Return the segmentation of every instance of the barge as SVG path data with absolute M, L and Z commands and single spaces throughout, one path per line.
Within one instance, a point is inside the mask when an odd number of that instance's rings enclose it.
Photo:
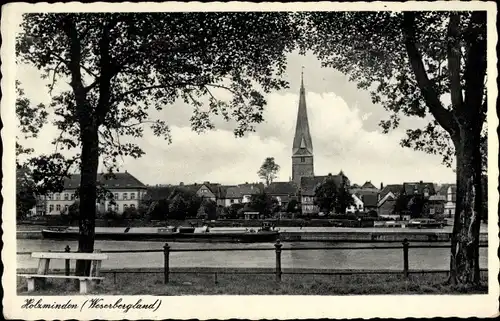
M 96 227 L 95 232 L 95 240 L 136 241 L 155 241 L 190 242 L 220 242 L 251 243 L 274 242 L 279 238 L 279 232 L 268 227 L 259 229 L 247 228 L 208 228 L 207 226 L 199 227 L 171 227 L 147 228 L 134 227 L 120 228 L 102 228 Z M 43 239 L 76 240 L 79 238 L 79 227 L 67 227 L 65 228 L 51 228 L 42 230 Z

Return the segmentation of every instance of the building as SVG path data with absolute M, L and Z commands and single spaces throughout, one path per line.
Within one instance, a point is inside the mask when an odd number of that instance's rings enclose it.
M 239 188 L 237 185 L 233 185 L 229 186 L 220 186 L 219 191 L 219 197 L 217 200 L 217 205 L 227 207 L 231 206 L 233 204 L 241 204 L 243 199 L 243 197 Z
M 436 218 L 440 219 L 444 217 L 445 215 L 445 207 L 446 197 L 442 195 L 433 195 L 429 197 L 428 202 L 425 208 L 425 211 L 424 216 L 431 218 Z
M 439 195 L 445 198 L 444 209 L 444 216 L 449 218 L 454 217 L 455 213 L 456 203 L 456 185 L 454 184 L 442 184 L 437 193 Z
M 263 192 L 265 187 L 264 188 L 264 184 L 260 183 L 247 183 L 243 184 L 237 185 L 242 198 L 240 203 L 249 203 L 251 200 L 253 195 L 259 194 Z
M 354 184 L 351 188 L 351 190 L 355 204 L 355 205 L 350 207 L 348 211 L 353 213 L 357 211 L 362 212 L 377 211 L 378 207 L 378 203 L 380 195 L 380 191 L 369 181 L 367 181 L 361 186 Z
M 298 186 L 293 182 L 274 182 L 265 188 L 265 192 L 267 193 L 276 199 L 282 210 L 286 210 L 287 206 L 292 199 L 298 200 L 297 199 L 299 192 Z
M 346 209 L 346 213 L 350 213 L 363 212 L 364 210 L 364 204 L 361 197 L 355 193 L 353 193 L 352 196 L 354 203 L 355 204 L 350 206 Z
M 401 215 L 394 213 L 395 206 L 396 200 L 403 191 L 403 184 L 389 184 L 384 187 L 379 193 L 377 207 L 379 216 L 383 217 L 394 218 L 399 218 Z
M 98 212 L 104 212 L 108 210 L 113 210 L 120 213 L 129 207 L 138 208 L 140 202 L 147 191 L 147 187 L 131 174 L 126 171 L 115 173 L 111 175 L 100 173 L 97 178 L 98 184 L 107 189 L 111 194 L 113 198 L 100 201 L 96 205 Z M 80 185 L 81 178 L 81 174 L 73 174 L 67 179 L 65 179 L 62 193 L 54 193 L 47 195 L 47 215 L 59 215 L 63 213 L 67 213 L 69 207 L 78 199 L 77 190 Z
M 413 195 L 420 195 L 426 198 L 436 194 L 435 187 L 433 183 L 420 181 L 421 182 L 407 182 L 403 183 L 403 193 L 408 196 Z
M 301 186 L 301 177 L 314 177 L 314 163 L 312 139 L 311 136 L 308 121 L 305 91 L 303 79 L 303 74 L 302 72 L 300 93 L 298 111 L 295 131 L 295 135 L 293 140 L 292 155 L 292 180 L 297 186 Z
M 330 174 L 325 176 L 302 177 L 301 180 L 300 190 L 301 192 L 301 200 L 302 214 L 304 215 L 315 214 L 319 213 L 319 209 L 315 202 L 315 192 L 317 187 L 324 183 L 329 179 L 333 179 L 333 180 L 337 186 L 341 186 L 343 183 L 348 189 L 350 185 L 350 180 L 341 172 L 335 176 Z

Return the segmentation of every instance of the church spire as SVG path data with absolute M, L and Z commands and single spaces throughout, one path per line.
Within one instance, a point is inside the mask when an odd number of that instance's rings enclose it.
M 313 155 L 313 149 L 309 126 L 308 121 L 306 101 L 305 92 L 303 72 L 304 67 L 302 67 L 301 78 L 301 86 L 300 90 L 299 105 L 296 126 L 295 135 L 293 143 L 293 155 L 300 156 L 304 156 Z

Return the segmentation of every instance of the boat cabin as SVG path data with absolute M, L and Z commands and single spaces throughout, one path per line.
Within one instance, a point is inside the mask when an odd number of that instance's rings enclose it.
M 244 214 L 245 220 L 250 220 L 259 219 L 259 217 L 260 213 L 258 212 L 245 212 Z

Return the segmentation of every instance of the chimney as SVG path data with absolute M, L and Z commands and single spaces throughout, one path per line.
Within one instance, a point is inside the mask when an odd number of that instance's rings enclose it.
M 384 187 L 383 182 L 381 182 L 380 186 L 380 190 L 382 190 Z

